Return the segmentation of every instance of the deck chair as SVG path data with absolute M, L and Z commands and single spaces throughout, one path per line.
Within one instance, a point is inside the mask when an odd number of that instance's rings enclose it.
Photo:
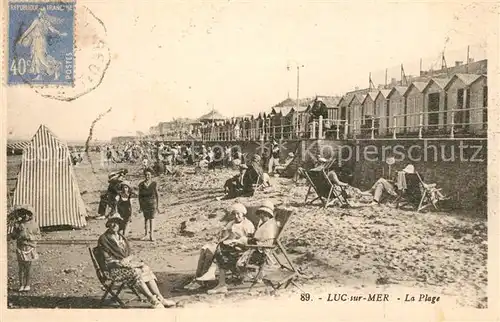
M 136 282 L 133 280 L 128 280 L 120 282 L 115 282 L 110 278 L 104 263 L 104 258 L 102 252 L 99 247 L 89 247 L 90 256 L 98 278 L 105 292 L 102 297 L 100 303 L 102 307 L 109 295 L 112 301 L 117 302 L 121 307 L 126 307 L 128 303 L 136 299 L 142 300 L 140 295 L 135 288 L 134 283 Z M 131 299 L 124 302 L 120 297 L 121 292 L 128 288 L 135 296 L 135 297 Z
M 327 174 L 323 168 L 318 170 L 314 169 L 308 170 L 301 169 L 303 175 L 308 182 L 309 188 L 304 201 L 305 205 L 311 204 L 315 201 L 319 199 L 322 203 L 325 208 L 337 201 L 340 202 L 341 206 L 350 206 L 346 198 L 346 193 L 344 188 L 335 184 L 330 181 Z M 316 193 L 317 197 L 311 201 L 307 202 L 309 196 L 312 192 L 312 188 Z
M 263 270 L 265 266 L 264 262 L 259 264 L 258 271 L 249 289 L 250 291 L 258 282 L 261 277 L 265 284 L 270 286 L 275 290 L 286 288 L 291 284 L 300 289 L 295 280 L 303 275 L 296 267 L 291 260 L 285 248 L 281 242 L 280 238 L 290 218 L 296 213 L 296 209 L 290 209 L 278 208 L 275 212 L 275 218 L 278 224 L 278 232 L 273 244 L 269 246 L 247 245 L 248 249 L 262 249 L 270 251 L 272 256 L 275 258 L 281 269 L 285 270 L 286 274 L 284 276 L 280 276 L 275 280 L 273 274 L 263 276 Z M 248 266 L 252 260 L 251 256 L 247 261 Z
M 405 173 L 407 189 L 399 192 L 399 195 L 396 200 L 396 208 L 399 208 L 402 202 L 407 202 L 415 206 L 418 212 L 419 212 L 431 206 L 433 206 L 435 210 L 439 210 L 438 205 L 437 206 L 438 201 L 448 199 L 441 194 L 441 189 L 436 188 L 437 184 L 426 184 L 423 180 L 420 174 L 418 172 L 411 174 Z

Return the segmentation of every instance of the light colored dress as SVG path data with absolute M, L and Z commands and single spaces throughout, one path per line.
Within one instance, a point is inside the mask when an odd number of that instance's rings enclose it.
M 37 260 L 39 258 L 38 254 L 36 250 L 36 242 L 40 236 L 40 230 L 37 224 L 32 219 L 31 221 L 20 223 L 13 229 L 12 236 L 14 238 L 17 240 L 17 244 L 16 253 L 18 261 L 23 262 L 29 262 Z

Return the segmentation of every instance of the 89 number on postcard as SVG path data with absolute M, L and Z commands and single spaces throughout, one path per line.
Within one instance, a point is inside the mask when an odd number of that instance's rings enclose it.
M 9 41 L 8 84 L 22 84 L 27 83 L 33 85 L 73 85 L 74 77 L 74 2 L 9 2 L 9 26 L 8 35 Z

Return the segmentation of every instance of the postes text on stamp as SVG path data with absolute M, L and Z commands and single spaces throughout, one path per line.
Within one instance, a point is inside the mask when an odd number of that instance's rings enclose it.
M 41 85 L 67 85 L 72 86 L 74 81 L 74 2 L 9 2 L 9 40 L 8 81 L 10 85 L 20 84 Z

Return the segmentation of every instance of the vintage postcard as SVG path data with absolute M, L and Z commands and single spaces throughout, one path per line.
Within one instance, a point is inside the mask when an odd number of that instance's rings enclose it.
M 2 159 L 3 226 L 2 315 L 7 321 L 42 319 L 110 320 L 113 313 L 131 320 L 143 318 L 182 321 L 374 321 L 446 321 L 450 320 L 495 321 L 499 320 L 499 246 L 497 145 L 498 103 L 498 5 L 494 2 L 414 2 L 198 1 L 2 0 Z

